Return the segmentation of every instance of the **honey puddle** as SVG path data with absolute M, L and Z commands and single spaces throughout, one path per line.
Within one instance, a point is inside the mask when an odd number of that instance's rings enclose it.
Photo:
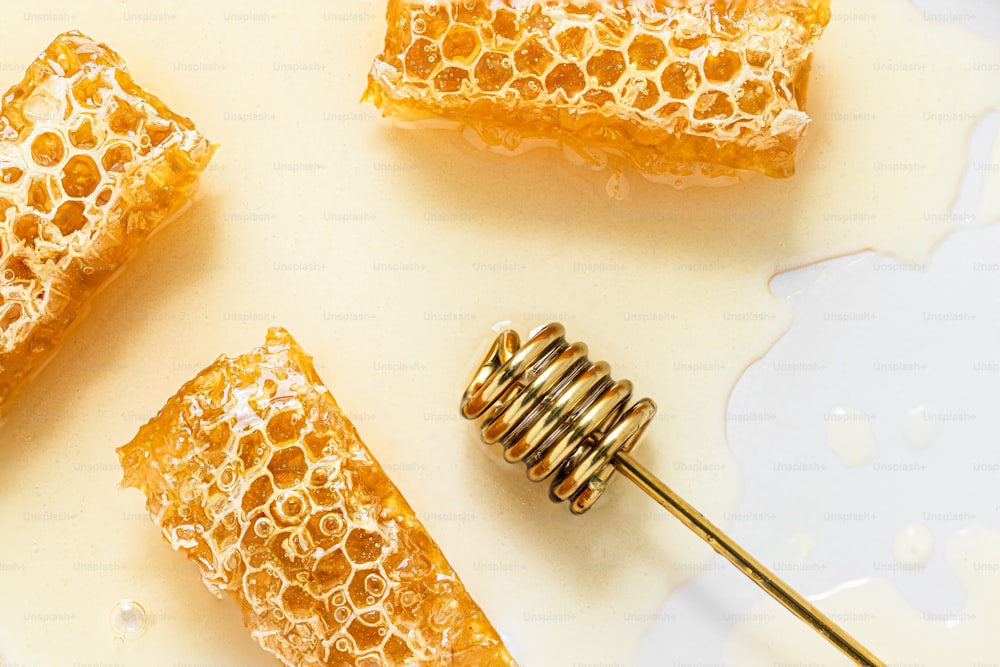
M 877 578 L 853 582 L 813 599 L 832 617 L 842 619 L 870 649 L 893 665 L 932 666 L 983 666 L 995 664 L 997 657 L 996 623 L 1000 617 L 1000 531 L 973 525 L 958 531 L 945 544 L 947 562 L 969 596 L 966 603 L 955 613 L 944 615 L 922 613 L 913 608 L 897 589 L 883 579 Z M 746 614 L 748 619 L 739 623 L 727 639 L 724 647 L 727 663 L 744 667 L 770 667 L 774 665 L 814 665 L 818 667 L 853 664 L 851 660 L 837 658 L 817 635 L 773 604 L 761 604 Z
M 1000 388 L 996 335 L 1000 325 L 995 296 L 1000 288 L 1000 222 L 949 236 L 921 268 L 866 252 L 781 275 L 772 282 L 772 289 L 795 305 L 795 323 L 760 362 L 749 367 L 730 395 L 729 442 L 747 482 L 743 501 L 733 516 L 732 530 L 754 543 L 768 562 L 891 666 L 979 666 L 993 664 L 998 654 L 995 630 L 1000 617 L 997 593 L 1000 570 L 1000 521 L 993 492 L 1000 466 L 994 438 L 1000 423 L 994 407 Z M 726 597 L 720 625 L 736 627 L 698 657 L 734 665 L 849 664 L 807 632 L 776 605 L 738 594 Z M 724 591 L 738 584 L 714 571 L 695 581 L 682 596 Z M 664 628 L 656 643 L 699 625 L 688 621 Z M 973 139 L 996 131 L 996 115 L 975 130 Z M 679 616 L 682 606 L 672 598 L 662 611 Z M 851 409 L 829 407 L 850 398 Z
M 50 2 L 45 11 L 76 18 L 23 21 L 28 2 L 3 5 L 0 19 L 24 27 L 6 43 L 2 77 L 10 82 L 67 21 L 121 51 L 136 80 L 186 112 L 221 146 L 190 212 L 160 233 L 95 304 L 93 311 L 0 427 L 0 664 L 209 664 L 266 667 L 274 661 L 251 641 L 232 602 L 215 600 L 199 583 L 196 568 L 168 549 L 143 513 L 140 493 L 120 491 L 115 451 L 186 381 L 218 355 L 250 349 L 271 323 L 285 326 L 302 342 L 343 407 L 524 666 L 636 665 L 640 638 L 659 621 L 664 599 L 711 565 L 708 549 L 651 501 L 620 481 L 590 514 L 577 520 L 506 463 L 456 414 L 461 392 L 495 321 L 509 317 L 521 330 L 561 319 L 571 340 L 581 340 L 661 409 L 635 455 L 702 511 L 719 522 L 739 504 L 742 476 L 725 437 L 727 398 L 746 367 L 765 353 L 791 324 L 792 308 L 767 289 L 775 272 L 868 248 L 921 265 L 947 233 L 1000 219 L 1000 148 L 970 163 L 969 132 L 1000 99 L 997 44 L 948 21 L 930 20 L 904 0 L 836 0 L 831 24 L 817 47 L 808 108 L 814 122 L 793 179 L 753 178 L 732 187 L 674 190 L 633 175 L 586 170 L 547 148 L 511 157 L 474 150 L 455 131 L 398 129 L 356 103 L 384 32 L 381 1 L 303 2 L 288 10 L 260 0 L 222 9 L 153 5 L 126 10 L 111 0 L 87 6 Z M 147 611 L 145 630 L 116 643 L 109 616 L 121 599 L 133 601 Z M 981 195 L 971 210 L 955 211 L 952 205 L 967 171 Z M 854 588 L 830 598 L 850 610 L 869 603 Z M 730 663 L 743 666 L 745 642 L 732 640 Z M 670 651 L 702 640 L 680 636 Z M 915 428 L 915 447 L 934 436 Z M 895 605 L 881 589 L 870 597 Z

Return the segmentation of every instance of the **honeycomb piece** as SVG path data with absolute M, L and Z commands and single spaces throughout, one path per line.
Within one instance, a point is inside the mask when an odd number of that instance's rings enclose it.
M 812 47 L 830 19 L 829 0 L 611 0 L 567 3 L 550 0 L 389 0 L 384 52 L 373 63 L 364 97 L 387 114 L 409 120 L 448 119 L 472 130 L 487 147 L 517 148 L 557 141 L 592 163 L 624 158 L 647 177 L 680 185 L 690 178 L 736 177 L 743 171 L 757 171 L 776 178 L 793 175 L 795 150 L 810 120 L 804 110 Z
M 28 68 L 25 78 L 5 94 L 0 111 L 0 271 L 0 411 L 20 385 L 52 355 L 89 300 L 158 225 L 188 201 L 215 148 L 186 119 L 173 113 L 158 99 L 138 87 L 129 76 L 120 57 L 112 50 L 74 31 L 60 35 Z
M 148 511 L 170 545 L 198 564 L 205 585 L 219 596 L 228 591 L 242 606 L 245 623 L 259 643 L 288 666 L 381 667 L 412 666 L 501 667 L 515 664 L 496 633 L 400 493 L 358 435 L 314 370 L 311 360 L 285 330 L 273 328 L 263 346 L 237 358 L 222 357 L 181 388 L 154 419 L 141 428 L 135 439 L 118 450 L 126 485 L 145 491 Z

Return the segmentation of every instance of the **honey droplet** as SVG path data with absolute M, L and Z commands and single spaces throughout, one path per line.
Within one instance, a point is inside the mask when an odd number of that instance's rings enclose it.
M 893 552 L 897 562 L 906 567 L 918 567 L 924 565 L 929 559 L 933 551 L 933 535 L 927 525 L 916 523 L 912 523 L 904 526 L 898 531 L 893 541 Z
M 332 513 L 328 513 L 321 518 L 320 523 L 320 529 L 324 535 L 331 536 L 341 536 L 345 531 L 345 520 L 338 514 Z
M 254 523 L 253 528 L 255 535 L 262 538 L 266 538 L 271 535 L 274 529 L 274 524 L 268 518 L 259 518 Z
M 116 640 L 120 642 L 140 636 L 146 629 L 148 625 L 148 614 L 141 604 L 129 599 L 123 599 L 114 605 L 110 614 L 111 627 Z
M 369 574 L 365 580 L 365 590 L 375 597 L 380 597 L 385 590 L 386 584 L 385 580 L 380 576 L 376 574 Z

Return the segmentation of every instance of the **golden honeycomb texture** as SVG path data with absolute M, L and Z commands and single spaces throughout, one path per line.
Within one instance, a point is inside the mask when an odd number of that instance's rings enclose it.
M 583 162 L 602 167 L 609 159 L 625 159 L 650 179 L 682 185 L 686 180 L 737 176 L 746 170 L 778 178 L 793 175 L 796 149 L 810 121 L 804 110 L 813 47 L 830 19 L 829 0 L 610 0 L 568 3 L 551 0 L 389 0 L 384 51 L 375 60 L 364 97 L 388 115 L 412 121 L 446 119 L 473 131 L 481 144 L 517 151 L 540 142 L 559 142 Z
M 198 177 L 211 159 L 214 148 L 186 118 L 177 115 L 132 81 L 119 54 L 75 31 L 59 35 L 29 67 L 23 80 L 5 93 L 0 110 L 0 276 L 0 412 L 19 387 L 50 358 L 95 291 L 102 287 L 153 230 L 190 200 Z
M 381 667 L 414 666 L 499 667 L 515 665 L 496 632 L 398 490 L 360 438 L 314 370 L 311 360 L 286 330 L 272 328 L 263 346 L 236 358 L 222 357 L 181 388 L 131 442 L 118 449 L 126 486 L 140 488 L 147 496 L 147 509 L 169 543 L 197 563 L 206 586 L 218 595 L 229 593 L 242 607 L 245 624 L 258 642 L 288 666 Z

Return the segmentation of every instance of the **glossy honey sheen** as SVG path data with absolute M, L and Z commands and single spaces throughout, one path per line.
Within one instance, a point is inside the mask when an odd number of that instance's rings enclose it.
M 614 2 L 420 2 L 389 0 L 385 49 L 373 64 L 365 97 L 389 115 L 411 120 L 439 117 L 469 125 L 485 144 L 515 149 L 529 139 L 554 139 L 583 154 L 595 150 L 622 155 L 648 177 L 674 182 L 677 178 L 732 176 L 745 169 L 783 178 L 794 174 L 795 150 L 810 121 L 804 110 L 813 45 L 830 19 L 829 0 L 796 0 L 781 2 L 753 0 Z
M 228 593 L 239 602 L 253 637 L 287 665 L 327 665 L 335 667 L 401 667 L 406 666 L 501 667 L 515 664 L 495 631 L 392 481 L 369 451 L 313 369 L 311 360 L 285 330 L 272 328 L 263 347 L 236 358 L 221 358 L 183 387 L 119 454 L 127 484 L 145 491 L 149 511 L 169 543 L 199 565 L 205 585 L 216 594 Z
M 214 147 L 197 131 L 191 121 L 170 111 L 161 101 L 135 85 L 120 58 L 113 50 L 74 31 L 60 35 L 28 69 L 24 79 L 5 94 L 0 115 L 0 264 L 0 412 L 19 386 L 52 355 L 94 291 L 102 286 L 159 224 L 183 206 L 192 196 L 199 175 L 210 161 Z

